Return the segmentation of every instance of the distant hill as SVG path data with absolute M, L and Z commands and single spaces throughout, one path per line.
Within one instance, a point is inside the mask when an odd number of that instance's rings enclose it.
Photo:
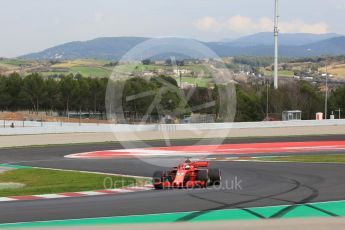
M 312 43 L 303 45 L 294 45 L 296 46 L 288 45 L 279 45 L 279 55 L 286 57 L 306 57 L 311 56 L 334 55 L 345 55 L 345 36 L 341 36 L 327 39 Z M 208 46 L 216 52 L 220 56 L 236 56 L 241 55 L 264 56 L 272 56 L 274 51 L 273 45 L 255 45 L 241 46 L 234 42 L 232 43 L 228 43 L 225 45 L 222 43 L 208 43 Z
M 317 42 L 331 38 L 342 36 L 334 33 L 321 34 L 299 33 L 290 33 L 292 34 L 284 33 L 279 34 L 279 44 L 285 46 L 299 46 Z M 258 33 L 251 35 L 242 37 L 238 39 L 230 41 L 229 44 L 236 46 L 246 46 L 269 45 L 274 45 L 274 40 L 273 33 L 269 32 L 261 32 L 263 33 Z
M 109 37 L 105 38 L 99 38 L 87 41 L 76 41 L 60 45 L 35 53 L 28 54 L 20 57 L 27 59 L 79 59 L 90 58 L 110 60 L 118 60 L 132 48 L 150 38 L 136 37 Z M 290 57 L 302 57 L 326 55 L 345 55 L 345 36 L 334 34 L 325 34 L 321 35 L 309 34 L 281 34 L 279 45 L 279 52 L 281 56 Z M 231 42 L 201 42 L 220 56 L 235 56 L 242 55 L 265 56 L 273 56 L 273 38 L 272 33 L 259 33 L 252 35 L 243 37 Z M 182 43 L 188 44 L 193 40 L 189 39 L 178 39 L 172 40 L 172 44 L 169 44 L 172 51 Z M 169 57 L 169 54 L 158 57 L 161 58 Z M 199 56 L 195 58 L 201 58 L 204 56 Z
M 343 55 L 345 52 L 345 36 L 339 36 L 341 37 L 337 37 L 328 39 L 314 43 L 308 44 L 303 46 L 307 51 L 311 53 L 331 55 Z
M 29 59 L 75 59 L 92 58 L 109 60 L 113 59 L 115 60 L 120 58 L 129 50 L 138 44 L 148 39 L 149 38 L 137 37 L 104 37 L 86 41 L 76 41 L 67 43 L 50 48 L 37 53 L 33 53 L 22 56 L 22 58 Z

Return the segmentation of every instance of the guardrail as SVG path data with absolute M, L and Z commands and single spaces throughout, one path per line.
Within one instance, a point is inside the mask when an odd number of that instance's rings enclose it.
M 209 123 L 187 124 L 155 124 L 139 125 L 117 124 L 77 123 L 63 123 L 63 125 L 59 122 L 40 122 L 26 121 L 25 127 L 21 126 L 23 121 L 5 121 L 5 126 L 3 126 L 3 120 L 0 120 L 0 135 L 14 135 L 37 134 L 62 133 L 92 133 L 115 132 L 129 132 L 152 131 L 172 132 L 186 130 L 214 130 L 229 129 L 270 128 L 293 127 L 322 126 L 339 126 L 337 125 L 345 126 L 345 119 L 338 120 L 326 120 L 318 121 L 314 120 L 292 121 L 276 121 L 254 122 L 224 123 Z M 10 127 L 11 123 L 14 123 L 14 128 Z

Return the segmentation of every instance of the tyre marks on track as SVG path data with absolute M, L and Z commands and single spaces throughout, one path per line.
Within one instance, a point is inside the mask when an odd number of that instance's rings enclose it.
M 319 196 L 319 191 L 315 188 L 311 186 L 302 183 L 297 180 L 289 178 L 284 178 L 286 181 L 286 183 L 293 185 L 292 187 L 279 193 L 275 193 L 270 195 L 257 197 L 243 201 L 228 204 L 224 202 L 220 202 L 213 199 L 202 197 L 196 194 L 188 194 L 190 197 L 214 203 L 219 205 L 218 207 L 214 208 L 191 213 L 178 219 L 176 222 L 183 222 L 190 221 L 199 217 L 203 215 L 208 214 L 214 211 L 225 209 L 229 209 L 236 208 L 246 212 L 258 218 L 262 219 L 266 219 L 281 218 L 291 212 L 298 207 L 302 205 L 318 211 L 323 213 L 329 216 L 334 217 L 338 216 L 338 215 L 328 210 L 323 209 L 315 206 L 309 203 Z M 241 207 L 246 204 L 258 201 L 264 200 L 265 199 L 271 199 L 284 202 L 291 203 L 291 205 L 286 206 L 267 217 L 259 212 L 252 209 L 245 208 Z M 299 201 L 295 202 L 295 201 L 278 198 L 278 196 L 285 195 L 289 193 L 294 192 L 301 188 L 305 188 L 311 192 L 310 194 Z M 235 193 L 237 194 L 247 196 L 256 196 L 242 193 Z

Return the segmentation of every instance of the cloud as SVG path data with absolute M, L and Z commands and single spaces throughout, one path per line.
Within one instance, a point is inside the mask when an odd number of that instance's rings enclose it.
M 237 33 L 242 33 L 240 34 L 246 33 L 264 31 L 272 31 L 273 29 L 273 23 L 269 18 L 265 17 L 260 18 L 257 22 L 248 17 L 237 15 L 238 16 L 234 16 L 227 20 L 226 25 L 227 29 L 231 30 Z
M 310 33 L 319 34 L 328 33 L 329 31 L 329 27 L 326 22 L 322 22 L 311 24 L 306 23 L 300 20 L 295 20 L 287 22 L 282 21 L 280 24 L 280 31 L 286 33 Z
M 196 24 L 198 29 L 206 32 L 210 31 L 214 32 L 218 32 L 222 30 L 232 31 L 238 34 L 249 34 L 259 32 L 264 32 L 273 31 L 274 24 L 273 20 L 267 17 L 262 17 L 258 19 L 253 19 L 249 17 L 238 15 L 236 15 L 224 21 L 220 21 L 213 17 L 209 16 L 199 19 Z M 280 32 L 287 33 L 308 33 L 321 34 L 329 32 L 329 26 L 324 22 L 311 23 L 307 23 L 299 19 L 288 21 L 280 21 L 279 26 Z
M 222 28 L 223 27 L 221 23 L 216 20 L 215 18 L 208 16 L 203 18 L 202 18 L 197 21 L 196 25 L 199 30 L 204 31 L 220 31 Z
M 252 26 L 253 28 L 253 23 L 251 19 L 247 17 L 243 17 L 243 16 L 238 15 L 233 17 L 229 18 L 226 23 L 228 28 L 229 29 L 239 33 L 244 33 L 248 32 L 249 29 L 250 31 Z

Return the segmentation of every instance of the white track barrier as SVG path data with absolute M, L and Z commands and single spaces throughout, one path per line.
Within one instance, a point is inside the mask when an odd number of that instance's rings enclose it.
M 318 121 L 314 120 L 292 121 L 276 121 L 254 122 L 223 123 L 210 123 L 188 124 L 155 124 L 139 125 L 117 124 L 75 123 L 45 122 L 39 122 L 25 121 L 23 128 L 23 121 L 7 121 L 5 123 L 5 129 L 3 125 L 4 121 L 0 121 L 0 135 L 18 135 L 39 134 L 74 133 L 97 133 L 122 132 L 158 131 L 171 132 L 186 130 L 211 130 L 234 129 L 270 128 L 298 127 L 337 126 L 345 126 L 345 119 L 338 120 L 326 120 Z M 9 127 L 12 122 L 14 123 L 14 128 Z M 345 134 L 345 127 L 344 132 Z

